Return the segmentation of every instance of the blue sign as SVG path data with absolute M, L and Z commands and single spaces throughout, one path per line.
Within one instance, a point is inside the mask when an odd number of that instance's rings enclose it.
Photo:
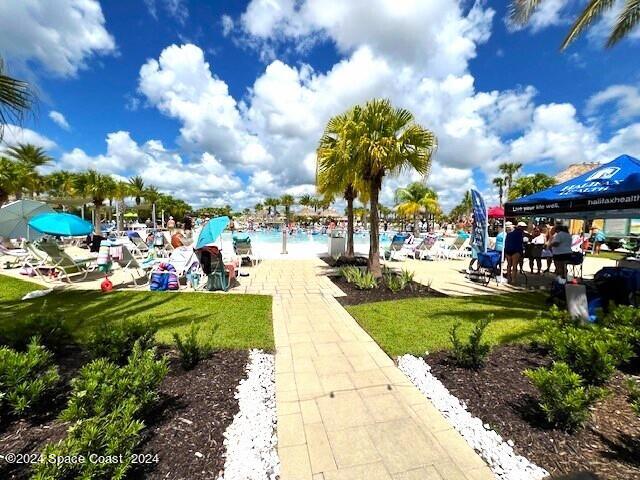
M 471 194 L 473 206 L 473 217 L 474 221 L 473 225 L 472 242 L 479 252 L 487 253 L 488 243 L 488 218 L 486 206 L 482 195 L 476 190 L 472 189 Z

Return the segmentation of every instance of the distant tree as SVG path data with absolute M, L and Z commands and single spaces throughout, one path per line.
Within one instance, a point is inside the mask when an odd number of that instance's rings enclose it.
M 135 197 L 135 202 L 138 207 L 141 203 L 141 197 L 145 196 L 144 195 L 145 189 L 145 184 L 143 178 L 140 176 L 135 176 L 129 179 L 130 191 L 131 195 Z
M 536 173 L 536 174 L 524 176 L 517 179 L 509 191 L 509 200 L 514 200 L 521 197 L 533 194 L 551 187 L 557 183 L 555 179 L 543 173 Z
M 492 180 L 492 183 L 498 188 L 499 196 L 499 204 L 501 208 L 503 204 L 503 202 L 505 180 L 503 177 L 497 177 Z
M 412 218 L 413 222 L 414 233 L 419 234 L 419 217 L 422 212 L 435 215 L 440 211 L 437 194 L 434 190 L 419 182 L 413 182 L 406 187 L 397 189 L 395 193 L 395 197 L 397 205 L 397 210 L 400 215 Z
M 279 204 L 283 206 L 285 209 L 285 216 L 287 224 L 289 223 L 290 219 L 290 209 L 295 203 L 295 199 L 292 195 L 288 194 L 284 194 L 286 195 L 281 196 L 279 200 Z
M 522 163 L 513 162 L 511 163 L 503 163 L 499 165 L 499 171 L 503 174 L 507 188 L 507 190 L 510 190 L 515 177 L 522 167 Z

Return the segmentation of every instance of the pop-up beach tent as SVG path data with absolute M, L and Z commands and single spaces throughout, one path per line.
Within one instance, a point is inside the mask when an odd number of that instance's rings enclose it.
M 506 217 L 531 216 L 562 218 L 640 218 L 640 160 L 623 154 L 612 161 L 582 175 L 537 193 L 509 202 L 505 206 Z

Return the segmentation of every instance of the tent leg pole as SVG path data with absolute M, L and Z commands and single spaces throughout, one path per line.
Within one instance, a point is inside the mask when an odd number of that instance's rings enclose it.
M 500 275 L 498 277 L 498 282 L 501 283 L 505 283 L 506 281 L 505 277 L 503 275 L 503 267 L 505 258 L 504 253 L 505 246 L 506 242 L 506 217 L 503 217 L 503 233 L 505 234 L 505 238 L 503 242 L 503 247 L 501 253 L 500 271 Z

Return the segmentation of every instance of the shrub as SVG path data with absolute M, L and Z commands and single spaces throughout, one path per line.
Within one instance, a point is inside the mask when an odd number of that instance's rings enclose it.
M 46 445 L 41 452 L 43 460 L 34 467 L 34 480 L 55 480 L 63 478 L 102 479 L 123 479 L 132 466 L 133 454 L 142 439 L 140 433 L 145 424 L 136 418 L 138 407 L 133 399 L 129 400 L 114 407 L 113 411 L 106 415 L 80 420 L 71 426 L 65 438 L 54 444 Z M 82 457 L 85 461 L 81 463 L 75 463 L 52 460 L 59 457 L 76 458 Z M 95 456 L 118 459 L 114 462 L 98 461 Z
M 360 270 L 358 267 L 352 266 L 348 266 L 340 268 L 340 273 L 345 279 L 348 283 L 354 283 L 356 279 L 360 276 Z
M 636 307 L 623 305 L 614 308 L 601 320 L 600 324 L 613 330 L 619 339 L 627 343 L 632 350 L 634 357 L 640 357 L 640 310 Z
M 353 283 L 359 289 L 364 290 L 375 289 L 378 285 L 377 281 L 373 274 L 369 271 L 365 272 L 359 271 L 359 275 L 355 279 Z
M 104 358 L 96 359 L 81 369 L 79 376 L 72 381 L 72 390 L 67 407 L 61 414 L 61 419 L 71 421 L 83 419 L 95 416 L 105 416 L 110 414 L 114 409 L 131 400 L 137 405 L 141 415 L 145 414 L 158 400 L 157 388 L 168 372 L 167 359 L 163 358 L 156 361 L 154 349 L 143 349 L 140 342 L 136 342 L 127 364 L 121 367 Z
M 413 283 L 414 277 L 414 273 L 409 271 L 405 269 L 402 269 L 400 273 L 400 278 L 401 278 L 405 285 L 405 286 L 411 284 L 412 281 Z
M 188 370 L 192 369 L 206 356 L 207 352 L 204 348 L 199 345 L 197 339 L 199 328 L 192 321 L 189 333 L 184 336 L 184 340 L 179 334 L 174 333 L 173 336 L 176 346 L 180 354 L 180 358 L 183 369 Z
M 152 348 L 155 344 L 154 338 L 157 331 L 157 327 L 152 322 L 149 318 L 144 320 L 143 319 L 124 319 L 118 322 L 110 323 L 104 323 L 93 332 L 87 346 L 90 353 L 94 358 L 106 358 L 120 365 L 124 364 L 133 351 L 134 344 L 138 342 L 143 349 Z
M 608 329 L 594 326 L 575 327 L 571 326 L 563 329 L 553 329 L 552 334 L 546 333 L 553 358 L 565 362 L 590 385 L 602 385 L 610 378 L 619 363 L 628 359 L 631 353 L 627 344 L 623 342 Z
M 39 344 L 38 337 L 33 337 L 27 347 L 26 352 L 18 352 L 7 347 L 0 348 L 0 401 L 6 402 L 12 411 L 19 415 L 34 407 L 49 392 L 56 386 L 60 379 L 57 367 L 52 365 L 52 354 Z
M 482 337 L 486 328 L 493 319 L 493 314 L 489 317 L 476 321 L 470 335 L 467 343 L 463 343 L 458 336 L 458 330 L 462 322 L 458 322 L 450 329 L 450 337 L 452 344 L 452 356 L 456 364 L 462 367 L 477 369 L 483 366 L 490 349 L 489 345 L 482 342 Z
M 406 286 L 401 277 L 392 273 L 384 275 L 385 284 L 391 291 L 395 293 L 403 290 Z
M 539 407 L 544 414 L 548 422 L 555 426 L 571 430 L 583 424 L 589 418 L 589 407 L 596 401 L 604 395 L 604 389 L 597 387 L 584 387 L 582 378 L 576 373 L 564 362 L 555 362 L 551 368 L 542 367 L 535 370 L 525 370 L 524 373 L 529 379 L 539 392 Z
M 26 316 L 22 321 L 14 323 L 2 336 L 1 343 L 21 351 L 25 349 L 32 337 L 37 336 L 44 347 L 55 352 L 60 352 L 68 345 L 72 343 L 72 338 L 71 331 L 67 323 L 58 312 L 49 313 L 43 311 Z
M 627 384 L 628 389 L 629 393 L 629 398 L 632 407 L 636 413 L 640 416 L 640 382 L 634 379 L 628 379 Z

